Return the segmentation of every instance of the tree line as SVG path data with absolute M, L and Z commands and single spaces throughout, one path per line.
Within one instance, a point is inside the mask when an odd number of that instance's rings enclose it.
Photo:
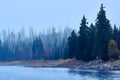
M 4 31 L 2 32 L 0 40 L 0 61 L 4 61 L 23 60 L 31 60 L 42 59 L 46 60 L 47 59 L 51 60 L 62 59 L 69 59 L 67 58 L 73 59 L 73 58 L 78 60 L 89 61 L 99 59 L 105 60 L 109 60 L 111 58 L 118 59 L 118 54 L 120 47 L 120 30 L 115 24 L 113 28 L 110 23 L 110 22 L 106 17 L 106 12 L 104 9 L 103 3 L 100 8 L 100 10 L 97 15 L 97 17 L 95 21 L 95 24 L 91 23 L 89 27 L 88 24 L 85 14 L 83 17 L 80 23 L 80 28 L 78 32 L 75 32 L 78 30 L 71 30 L 71 29 L 67 27 L 63 30 L 58 29 L 58 31 L 53 27 L 52 29 L 48 29 L 48 30 L 42 33 L 37 33 L 31 28 L 28 35 L 26 35 L 24 28 L 20 31 L 17 33 L 8 30 L 8 32 Z
M 98 11 L 97 17 L 95 21 L 95 26 L 92 22 L 90 26 L 88 26 L 88 24 L 87 20 L 85 16 L 84 15 L 82 21 L 81 19 L 80 28 L 78 34 L 73 30 L 70 37 L 68 39 L 68 48 L 69 58 L 75 58 L 80 60 L 87 61 L 98 59 L 104 60 L 104 61 L 108 60 L 112 58 L 114 59 L 118 59 L 118 55 L 119 51 L 118 51 L 120 48 L 120 29 L 116 27 L 116 26 L 115 24 L 113 28 L 110 23 L 110 22 L 106 17 L 106 10 L 105 12 L 104 7 L 102 3 L 101 5 L 99 13 Z
M 61 59 L 66 59 L 67 57 L 68 56 L 64 55 L 67 51 L 67 47 L 65 46 L 67 46 L 66 42 L 67 44 L 67 39 L 70 34 L 71 30 L 71 29 L 67 27 L 62 30 L 58 29 L 58 32 L 53 26 L 52 28 L 42 32 L 43 33 L 39 32 L 38 33 L 33 30 L 33 28 L 30 28 L 29 32 L 27 34 L 24 29 L 23 27 L 18 33 L 16 33 L 14 32 L 9 30 L 7 31 L 3 30 L 0 36 L 1 37 L 0 40 L 0 61 L 7 61 L 22 60 L 26 60 L 43 59 L 48 59 L 52 60 Z

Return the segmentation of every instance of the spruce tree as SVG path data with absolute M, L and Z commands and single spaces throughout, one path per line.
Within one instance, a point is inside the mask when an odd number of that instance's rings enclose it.
M 33 42 L 32 47 L 33 59 L 43 59 L 44 57 L 44 51 L 43 44 L 40 37 L 36 37 L 36 38 Z
M 86 53 L 89 53 L 85 51 L 87 50 L 86 49 L 88 44 L 89 30 L 88 25 L 87 27 L 88 22 L 87 24 L 87 19 L 85 17 L 84 15 L 83 18 L 81 21 L 79 33 L 78 42 L 77 51 L 78 49 L 77 58 L 83 60 L 86 58 Z
M 108 55 L 107 57 L 108 49 L 108 45 L 110 38 L 111 40 L 112 33 L 112 29 L 109 21 L 106 17 L 106 11 L 104 9 L 103 4 L 101 4 L 101 7 L 99 12 L 97 16 L 96 23 L 95 25 L 97 29 L 96 34 L 96 44 L 94 48 L 95 52 L 94 50 L 94 54 L 96 54 L 95 58 L 96 57 L 97 57 L 103 60 L 108 60 Z
M 74 58 L 76 55 L 77 50 L 76 49 L 77 45 L 76 47 L 77 42 L 76 44 L 77 40 L 77 36 L 74 30 L 73 30 L 70 37 L 68 39 L 68 58 Z
M 93 54 L 92 56 L 93 50 L 93 48 L 95 40 L 96 28 L 93 24 L 91 24 L 89 30 L 88 42 L 87 46 L 86 55 L 86 60 L 88 61 L 93 60 Z

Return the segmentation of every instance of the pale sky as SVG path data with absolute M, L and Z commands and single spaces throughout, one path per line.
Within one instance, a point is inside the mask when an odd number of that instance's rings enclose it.
M 107 12 L 107 17 L 111 22 L 112 25 L 117 24 L 115 25 L 120 26 L 120 5 L 120 0 L 0 0 L 0 31 L 4 29 L 8 29 L 17 31 L 23 27 L 27 30 L 31 27 L 32 27 L 36 30 L 41 31 L 44 29 L 46 29 L 53 26 L 57 28 L 62 28 L 66 26 L 70 27 L 71 28 L 78 28 L 79 26 L 79 24 L 83 15 L 87 15 L 86 16 L 90 25 L 91 21 L 92 22 L 94 23 L 98 12 L 101 4 L 102 2 L 106 8 L 105 9 Z

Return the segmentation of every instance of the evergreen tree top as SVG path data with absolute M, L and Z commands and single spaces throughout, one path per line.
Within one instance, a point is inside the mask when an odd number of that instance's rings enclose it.
M 104 7 L 102 2 L 100 9 L 101 11 L 105 11 L 104 10 L 105 7 Z
M 88 24 L 87 20 L 84 14 L 82 21 L 81 19 L 81 21 L 80 25 L 84 25 Z
M 79 37 L 80 35 L 83 36 L 88 35 L 89 29 L 90 28 L 86 25 L 88 24 L 86 17 L 85 19 L 85 15 L 84 15 L 81 21 L 79 33 Z
M 91 23 L 90 26 L 92 29 L 94 27 L 93 23 Z
M 92 24 L 94 23 L 91 23 L 90 28 L 91 30 L 95 31 L 96 27 Z
M 109 21 L 106 17 L 106 11 L 104 10 L 105 6 L 104 8 L 103 4 L 101 4 L 100 10 L 97 15 L 97 19 L 96 20 L 97 24 L 99 24 L 99 22 L 105 24 L 105 23 L 109 23 Z
M 114 31 L 113 29 L 114 33 L 117 33 L 118 31 L 118 27 L 117 29 L 116 25 L 114 25 Z
M 73 30 L 71 34 L 71 36 L 77 36 L 74 30 Z
M 116 28 L 116 25 L 114 23 L 114 28 Z

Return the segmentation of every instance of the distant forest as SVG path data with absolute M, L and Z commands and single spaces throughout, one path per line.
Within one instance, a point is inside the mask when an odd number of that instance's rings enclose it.
M 85 14 L 83 17 L 80 23 L 79 29 L 78 33 L 77 30 L 72 30 L 69 28 L 68 27 L 66 28 L 62 31 L 55 31 L 57 30 L 53 27 L 52 29 L 48 29 L 45 33 L 36 34 L 32 28 L 30 29 L 29 33 L 26 37 L 25 30 L 23 29 L 19 32 L 17 34 L 13 32 L 8 31 L 3 31 L 1 36 L 0 43 L 0 61 L 5 61 L 24 60 L 34 60 L 39 59 L 48 60 L 67 59 L 75 59 L 85 61 L 89 61 L 93 60 L 100 59 L 105 61 L 111 59 L 119 59 L 120 39 L 120 28 L 116 27 L 116 25 L 112 26 L 111 26 L 110 22 L 106 17 L 106 12 L 104 9 L 104 7 L 102 3 L 100 9 L 100 10 L 97 15 L 97 17 L 94 24 L 92 22 L 89 27 L 88 24 Z

